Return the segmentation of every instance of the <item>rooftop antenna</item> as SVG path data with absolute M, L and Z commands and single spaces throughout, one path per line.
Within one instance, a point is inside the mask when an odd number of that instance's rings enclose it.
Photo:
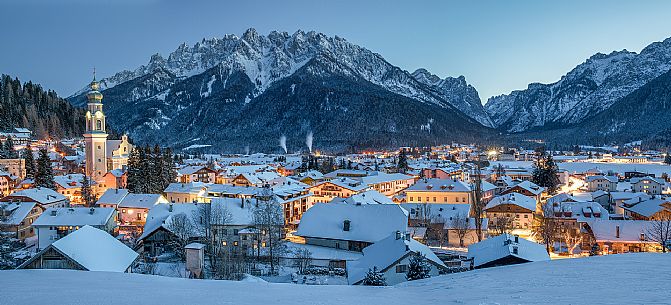
M 93 81 L 96 81 L 96 69 L 94 65 L 93 70 Z

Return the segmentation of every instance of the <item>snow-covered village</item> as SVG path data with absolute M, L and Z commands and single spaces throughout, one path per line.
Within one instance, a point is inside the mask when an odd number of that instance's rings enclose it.
M 0 23 L 18 30 L 0 53 L 0 102 L 0 304 L 456 304 L 669 304 L 671 277 L 671 102 L 671 38 L 668 2 L 614 3 L 609 16 L 584 18 L 584 11 L 603 13 L 603 1 L 573 3 L 428 1 L 424 5 L 396 2 L 316 3 L 304 1 L 237 3 L 202 2 L 212 10 L 193 9 L 194 4 L 157 1 L 19 2 L 0 3 Z M 585 44 L 585 48 L 555 50 L 545 38 L 529 46 L 534 31 L 551 31 L 562 44 Z M 457 26 L 469 12 L 485 19 L 493 12 L 504 16 L 485 22 L 495 34 L 472 24 Z M 53 47 L 30 52 L 18 47 L 44 31 Z M 629 18 L 641 24 L 641 31 L 621 30 L 620 18 Z M 485 42 L 492 35 L 507 37 L 500 50 Z M 439 51 L 419 51 L 411 45 L 418 41 Z M 494 61 L 481 58 L 483 49 L 500 54 Z M 575 29 L 554 26 L 571 20 L 581 26 Z M 28 23 L 29 12 L 50 17 Z M 514 69 L 508 63 L 523 59 L 529 62 Z M 409 28 L 390 19 L 407 18 Z M 193 25 L 170 22 L 192 18 Z M 248 12 L 252 4 L 259 14 L 222 12 Z M 657 30 L 640 32 L 653 22 Z

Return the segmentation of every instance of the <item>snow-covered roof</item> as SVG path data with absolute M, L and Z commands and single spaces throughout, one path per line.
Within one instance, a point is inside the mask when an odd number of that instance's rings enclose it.
M 177 170 L 177 174 L 181 176 L 182 175 L 190 175 L 195 173 L 203 169 L 211 171 L 213 171 L 205 166 L 201 166 L 195 165 L 197 166 L 188 166 L 178 169 Z
M 497 206 L 506 204 L 519 206 L 520 207 L 532 211 L 536 211 L 536 199 L 517 193 L 510 193 L 502 195 L 493 198 L 486 204 L 485 210 L 493 208 Z
M 628 207 L 625 206 L 624 209 L 646 217 L 651 217 L 656 213 L 665 209 L 662 204 L 671 202 L 671 199 L 655 198 L 650 199 L 642 201 L 632 206 Z
M 474 268 L 505 257 L 512 256 L 531 262 L 549 260 L 550 258 L 545 246 L 525 239 L 508 234 L 504 234 L 489 238 L 468 246 L 468 256 L 474 259 Z M 514 248 L 517 248 L 517 253 L 514 253 Z
M 405 174 L 399 173 L 395 173 L 389 174 L 380 172 L 376 175 L 362 177 L 360 178 L 363 183 L 367 185 L 371 185 L 376 184 L 387 182 L 413 179 L 413 177 Z
M 441 179 L 434 178 L 430 179 L 422 179 L 418 180 L 415 184 L 411 186 L 406 189 L 408 191 L 419 191 L 442 192 L 470 192 L 471 188 L 469 184 L 464 182 L 460 180 L 450 179 Z
M 356 241 L 375 242 L 397 231 L 406 232 L 408 212 L 398 205 L 380 204 L 356 205 L 344 204 L 318 203 L 303 213 L 296 235 L 306 237 Z M 345 221 L 349 221 L 349 231 L 344 231 L 344 225 Z
M 114 189 L 110 188 L 105 191 L 98 200 L 97 203 L 98 205 L 102 204 L 117 205 L 130 193 L 127 189 Z
M 73 260 L 89 271 L 125 272 L 128 268 L 137 258 L 140 255 L 106 232 L 96 228 L 86 225 L 49 245 L 55 248 L 60 252 Z
M 66 200 L 66 197 L 59 193 L 49 188 L 38 187 L 36 188 L 32 188 L 19 191 L 12 194 L 9 196 L 16 197 L 25 197 L 29 198 L 34 201 L 41 204 L 46 205 Z
M 587 182 L 592 182 L 598 180 L 606 180 L 609 182 L 616 183 L 619 181 L 618 177 L 614 176 L 595 175 L 591 176 L 588 176 L 586 179 Z
M 335 179 L 321 182 L 314 186 L 312 187 L 320 186 L 324 184 L 329 184 L 327 183 L 333 184 L 337 186 L 357 192 L 362 191 L 368 188 L 368 186 L 360 182 L 360 181 L 348 178 L 337 178 Z
M 319 246 L 306 244 L 300 244 L 291 242 L 287 242 L 286 245 L 288 251 L 285 252 L 288 257 L 295 257 L 299 250 L 305 249 L 310 251 L 310 255 L 312 259 L 319 260 L 336 260 L 353 261 L 358 259 L 362 256 L 362 252 L 351 251 L 343 249 L 339 249 L 328 247 Z
M 236 198 L 213 198 L 210 204 L 213 211 L 217 209 L 221 209 L 221 211 L 230 214 L 230 219 L 223 225 L 250 226 L 254 224 L 252 210 L 255 200 Z M 213 217 L 216 213 L 212 212 Z M 217 220 L 213 219 L 213 223 Z M 244 199 L 244 205 L 242 204 Z
M 530 181 L 523 181 L 511 187 L 512 188 L 518 187 L 528 191 L 534 194 L 534 195 L 538 195 L 542 193 L 545 189 L 541 187 Z
M 375 190 L 370 190 L 357 194 L 347 198 L 342 198 L 338 197 L 331 201 L 333 203 L 360 204 L 395 204 L 391 199 L 379 192 Z
M 34 202 L 0 202 L 0 207 L 6 212 L 10 212 L 5 221 L 0 221 L 1 224 L 10 225 L 18 225 L 29 215 L 31 211 L 38 204 Z
M 33 226 L 82 226 L 86 225 L 99 226 L 103 226 L 114 216 L 115 210 L 114 208 L 100 208 L 71 207 L 67 208 L 48 208 L 34 221 Z
M 637 197 L 646 196 L 647 198 L 648 194 L 641 192 L 612 192 L 610 193 L 612 200 L 626 200 L 631 199 Z
M 394 233 L 383 239 L 363 249 L 363 256 L 357 260 L 347 263 L 348 279 L 349 284 L 355 284 L 364 279 L 367 272 L 375 267 L 380 271 L 384 271 L 397 261 L 407 255 L 414 253 L 418 253 L 424 255 L 427 260 L 435 265 L 445 268 L 447 267 L 426 245 L 422 244 L 411 238 L 406 238 L 402 232 Z
M 643 177 L 638 177 L 632 178 L 630 179 L 630 183 L 634 184 L 646 181 L 651 182 L 657 183 L 663 185 L 665 184 L 665 181 L 663 179 L 659 178 L 655 178 L 647 176 Z
M 166 193 L 174 193 L 193 194 L 197 194 L 204 193 L 207 189 L 208 185 L 201 182 L 193 182 L 191 183 L 170 183 L 164 191 Z
M 163 228 L 170 231 L 170 224 L 172 223 L 172 219 L 177 215 L 182 214 L 192 221 L 197 212 L 200 204 L 196 203 L 188 203 L 172 204 L 168 204 L 160 204 L 156 205 L 149 210 L 143 231 L 143 233 L 139 238 L 140 241 L 153 233 L 160 228 Z M 198 237 L 201 231 L 194 227 L 194 229 L 191 233 L 193 237 Z
M 597 242 L 631 242 L 635 243 L 648 242 L 645 237 L 642 241 L 640 236 L 645 236 L 647 230 L 652 223 L 651 221 L 633 220 L 595 220 L 587 222 L 587 223 L 591 229 Z M 619 237 L 617 236 L 618 232 L 619 227 Z
M 120 208 L 142 208 L 149 209 L 160 203 L 169 203 L 161 194 L 139 194 L 129 193 L 121 201 L 118 206 Z
M 575 219 L 579 222 L 584 222 L 596 219 L 609 219 L 609 214 L 607 210 L 597 202 L 571 202 L 567 201 L 567 202 L 556 203 L 553 207 L 554 217 L 562 218 Z

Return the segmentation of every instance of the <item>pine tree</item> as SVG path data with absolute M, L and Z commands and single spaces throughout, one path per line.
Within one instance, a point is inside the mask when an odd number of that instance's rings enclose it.
M 36 167 L 32 149 L 30 145 L 31 144 L 28 144 L 25 149 L 24 154 L 25 163 L 26 177 L 28 179 L 34 179 L 35 177 L 36 171 Z
M 139 188 L 138 193 L 150 193 L 151 188 L 152 172 L 151 160 L 150 158 L 151 154 L 151 150 L 148 146 L 144 146 L 146 147 L 140 149 L 140 162 L 139 167 L 140 171 Z
M 8 136 L 4 144 L 5 158 L 10 159 L 14 159 L 18 158 L 18 155 L 14 148 L 13 140 L 11 136 Z
M 547 153 L 541 152 L 538 157 L 534 164 L 534 168 L 532 178 L 532 182 L 538 185 L 546 188 L 549 194 L 554 194 L 558 190 L 560 181 L 557 175 L 558 171 L 558 167 L 553 158 L 551 154 Z
M 366 275 L 362 281 L 362 285 L 369 286 L 386 286 L 386 280 L 383 273 L 378 271 L 376 266 L 374 266 L 373 269 L 369 269 Z
M 430 276 L 431 268 L 429 264 L 426 260 L 425 256 L 415 251 L 410 258 L 409 263 L 408 270 L 406 276 L 407 280 L 409 281 L 427 278 L 431 277 Z
M 53 189 L 55 189 L 55 186 L 53 174 L 53 170 L 51 166 L 51 162 L 49 158 L 48 152 L 45 147 L 39 150 L 39 157 L 37 161 L 37 174 L 35 178 L 35 185 L 39 187 L 43 187 Z
M 162 164 L 163 169 L 162 170 L 162 182 L 163 184 L 162 191 L 167 188 L 169 184 L 175 182 L 177 177 L 177 173 L 173 165 L 173 161 L 172 152 L 170 148 L 166 148 L 163 153 Z
M 164 183 L 163 178 L 163 157 L 161 149 L 158 145 L 155 145 L 152 151 L 148 154 L 149 162 L 148 161 L 149 167 L 149 188 L 148 192 L 150 193 L 157 194 L 162 193 L 165 188 L 163 184 Z
M 409 167 L 407 161 L 407 156 L 405 150 L 406 149 L 401 149 L 398 160 L 397 167 L 398 172 L 405 173 L 408 169 Z
M 664 162 L 666 164 L 671 165 L 671 152 L 667 152 L 665 157 Z
M 96 203 L 97 199 L 91 187 L 90 178 L 85 174 L 84 174 L 82 179 L 80 183 L 81 183 L 81 196 L 82 202 L 85 206 L 90 207 L 94 207 Z
M 141 174 L 140 171 L 140 152 L 138 147 L 134 147 L 129 154 L 129 158 L 127 166 L 127 187 L 129 192 L 136 193 L 140 193 Z

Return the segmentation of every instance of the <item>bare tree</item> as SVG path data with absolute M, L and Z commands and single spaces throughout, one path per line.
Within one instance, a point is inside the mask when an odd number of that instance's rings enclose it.
M 260 242 L 265 243 L 267 251 L 267 257 L 270 263 L 270 270 L 271 274 L 275 274 L 277 261 L 283 249 L 283 239 L 284 213 L 283 206 L 274 195 L 269 187 L 265 187 L 263 193 L 252 210 L 253 221 L 255 226 L 260 232 Z
M 663 254 L 667 252 L 667 248 L 671 242 L 671 215 L 665 214 L 654 219 L 650 221 L 645 233 L 648 239 L 655 242 L 659 243 L 661 245 Z
M 497 217 L 490 220 L 490 226 L 494 231 L 496 235 L 501 235 L 505 233 L 511 233 L 514 228 L 515 217 L 511 215 L 507 214 L 503 214 Z
M 436 216 L 433 216 L 431 221 L 434 225 L 433 226 L 433 235 L 438 243 L 438 247 L 443 247 L 445 243 L 448 238 L 448 232 L 449 231 L 445 230 L 445 225 L 446 221 L 444 217 L 438 215 L 434 215 Z
M 580 246 L 583 240 L 583 235 L 581 234 L 579 229 L 576 229 L 568 228 L 562 233 L 563 240 L 567 248 L 567 251 L 569 255 L 573 255 L 574 252 L 577 247 Z
M 464 247 L 464 240 L 469 230 L 470 226 L 469 220 L 468 216 L 460 213 L 451 219 L 451 229 L 454 230 L 459 240 L 460 247 Z
M 417 214 L 417 226 L 424 227 L 429 227 L 431 223 L 432 217 L 431 205 L 428 203 L 417 203 L 416 212 L 417 210 L 416 216 Z
M 172 216 L 170 221 L 167 225 L 167 229 L 175 236 L 168 243 L 179 258 L 183 260 L 185 259 L 185 249 L 186 245 L 190 242 L 191 237 L 195 236 L 195 226 L 190 217 L 183 213 L 180 213 Z
M 542 215 L 535 215 L 534 220 L 533 230 L 538 239 L 544 244 L 546 245 L 546 250 L 549 254 L 550 250 L 550 247 L 556 239 L 559 228 L 559 222 L 554 216 L 554 209 L 552 203 L 545 203 L 542 207 Z
M 295 251 L 295 266 L 298 270 L 299 275 L 300 274 L 304 274 L 305 270 L 311 266 L 312 264 L 312 254 L 309 250 L 305 248 L 302 248 Z
M 206 246 L 206 253 L 210 262 L 211 270 L 214 274 L 219 270 L 219 267 L 224 238 L 224 234 L 218 234 L 217 229 L 225 226 L 231 223 L 232 219 L 232 215 L 223 204 L 212 203 L 199 205 L 197 209 L 193 213 L 193 221 L 200 224 L 200 225 L 196 227 L 203 242 Z

